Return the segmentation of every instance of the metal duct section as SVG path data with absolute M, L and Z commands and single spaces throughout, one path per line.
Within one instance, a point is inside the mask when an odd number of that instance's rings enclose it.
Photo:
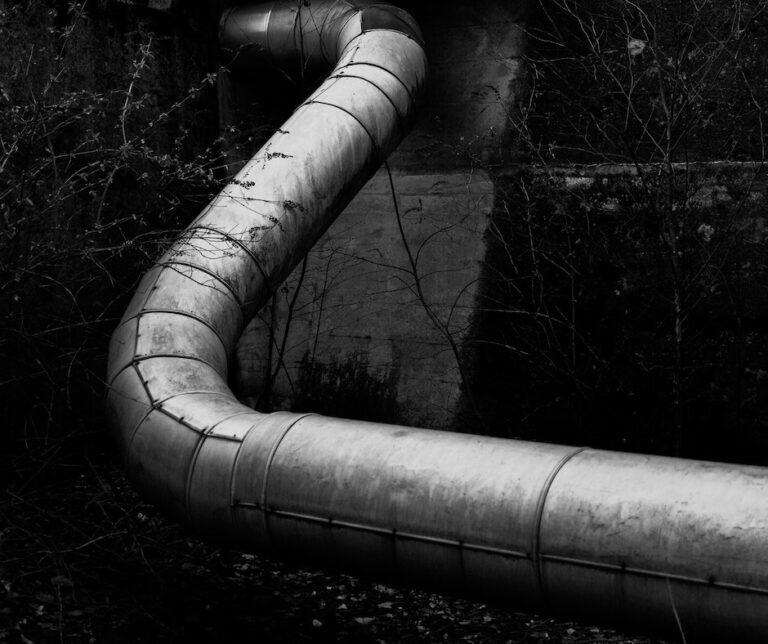
M 497 439 L 288 413 L 260 414 L 236 401 L 227 384 L 227 362 L 243 327 L 404 135 L 425 78 L 426 62 L 417 27 L 405 13 L 388 5 L 315 0 L 236 9 L 223 22 L 223 43 L 240 52 L 240 65 L 252 62 L 251 49 L 293 75 L 335 63 L 333 71 L 176 242 L 144 278 L 113 337 L 110 350 L 108 409 L 132 481 L 154 502 L 201 533 L 246 548 L 486 597 L 513 606 L 561 611 L 590 618 L 620 620 L 695 636 L 764 641 L 768 633 L 768 470 Z

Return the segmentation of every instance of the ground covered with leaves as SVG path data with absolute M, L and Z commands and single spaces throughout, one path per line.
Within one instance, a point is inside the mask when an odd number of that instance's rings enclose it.
M 249 641 L 284 642 L 307 641 L 374 642 L 460 641 L 481 642 L 629 642 L 651 644 L 651 639 L 625 636 L 610 630 L 520 613 L 468 600 L 411 589 L 396 588 L 344 575 L 300 568 L 250 554 L 216 548 L 194 538 L 146 504 L 135 494 L 115 463 L 73 467 L 69 475 L 11 483 L 0 497 L 0 642 L 28 642 Z

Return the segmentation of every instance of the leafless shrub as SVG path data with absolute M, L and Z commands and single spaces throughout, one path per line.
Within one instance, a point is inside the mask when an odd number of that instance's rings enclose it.
M 202 74 L 189 88 L 161 100 L 151 82 L 158 77 L 164 41 L 139 25 L 124 40 L 124 60 L 103 71 L 93 70 L 100 54 L 97 32 L 106 19 L 90 14 L 87 2 L 71 3 L 66 11 L 56 10 L 42 0 L 33 0 L 0 8 L 0 37 L 4 43 L 0 64 L 0 356 L 0 413 L 6 422 L 4 438 L 6 455 L 26 451 L 44 460 L 53 458 L 65 438 L 100 430 L 106 340 L 134 283 L 171 231 L 181 229 L 214 190 L 219 160 L 214 125 L 209 147 L 199 144 L 201 131 L 191 132 L 190 122 L 202 116 L 200 96 L 210 105 L 215 74 Z

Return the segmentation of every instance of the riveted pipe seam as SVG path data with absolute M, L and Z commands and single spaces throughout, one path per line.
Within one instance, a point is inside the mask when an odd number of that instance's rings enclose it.
M 296 425 L 299 422 L 311 414 L 305 414 L 292 419 L 286 425 L 270 449 L 267 457 L 263 475 L 263 482 L 260 496 L 262 507 L 269 507 L 269 480 L 272 464 L 279 448 L 281 444 L 288 434 Z M 269 513 L 264 513 L 264 525 L 266 542 L 271 550 L 274 550 L 274 540 L 270 526 L 269 519 Z
M 541 552 L 541 528 L 546 500 L 548 495 L 557 476 L 567 464 L 572 459 L 588 449 L 587 447 L 578 447 L 563 456 L 557 464 L 555 465 L 542 486 L 536 504 L 536 509 L 533 534 L 531 544 L 531 557 L 533 560 L 535 568 L 539 592 L 544 602 L 547 602 L 547 595 L 546 586 L 541 563 L 542 559 Z
M 184 329 L 186 325 L 193 324 L 198 335 L 206 335 L 215 340 L 216 347 L 206 346 L 208 355 L 203 357 L 200 352 L 187 354 L 183 352 L 187 347 L 165 353 L 156 351 L 144 353 L 139 346 L 142 341 L 141 326 L 143 320 L 145 324 L 151 324 L 150 320 L 156 317 L 165 317 L 170 310 L 149 310 L 140 311 L 122 321 L 116 329 L 113 335 L 113 340 L 119 340 L 124 335 L 133 333 L 134 343 L 130 357 L 124 360 L 120 360 L 120 356 L 115 356 L 107 375 L 107 381 L 109 388 L 122 372 L 133 364 L 155 357 L 176 357 L 199 361 L 210 366 L 225 379 L 227 371 L 226 364 L 228 350 L 223 339 L 209 322 L 191 313 L 180 314 L 173 312 L 176 317 L 181 318 L 182 324 L 180 328 Z M 186 327 L 187 332 L 193 330 Z M 148 352 L 151 348 L 145 347 Z
M 462 541 L 400 531 L 396 528 L 349 522 L 331 517 L 318 516 L 283 510 L 266 504 L 238 501 L 233 501 L 233 506 L 240 508 L 326 526 L 330 528 L 345 529 L 363 532 L 368 532 L 397 539 L 403 539 L 448 546 L 453 548 L 478 551 L 510 558 L 559 562 L 584 567 L 643 577 L 651 577 L 664 580 L 671 580 L 694 585 L 710 586 L 730 591 L 751 594 L 768 595 L 768 588 L 748 586 L 719 581 L 715 579 L 695 577 L 601 562 L 540 553 L 535 556 L 528 552 L 498 548 Z
M 380 162 L 383 156 L 381 150 L 380 145 L 359 117 L 346 108 L 336 104 L 318 100 L 311 100 L 305 102 L 302 106 L 317 105 L 324 105 L 339 110 L 348 116 L 360 126 L 370 140 L 374 151 L 374 156 L 376 160 Z
M 172 260 L 160 261 L 155 265 L 166 268 L 173 270 L 177 267 L 184 267 L 199 271 L 209 276 L 224 287 L 224 292 L 228 293 L 235 301 L 241 310 L 245 307 L 245 303 L 241 300 L 240 296 L 237 292 L 236 288 L 223 277 L 219 275 L 214 271 L 200 264 L 196 264 L 190 261 Z M 208 284 L 200 284 L 210 288 L 216 288 Z M 179 271 L 184 275 L 183 271 Z
M 114 382 L 125 370 L 130 369 L 143 361 L 155 358 L 178 358 L 200 362 L 214 370 L 218 371 L 217 367 L 211 363 L 197 355 L 191 354 L 161 353 L 146 355 L 136 354 L 132 362 L 126 365 L 116 374 L 112 378 L 107 380 L 107 386 L 111 387 Z M 227 374 L 219 374 L 225 377 Z
M 188 318 L 202 325 L 211 331 L 215 336 L 223 348 L 228 351 L 230 350 L 226 341 L 219 330 L 208 320 L 189 311 L 179 310 L 167 308 L 151 307 L 141 309 L 138 314 L 128 319 L 133 319 L 138 322 L 148 314 L 172 314 L 176 316 Z M 156 353 L 143 356 L 143 360 L 154 357 L 158 357 L 162 354 Z M 171 357 L 182 357 L 175 355 Z
M 255 267 L 266 281 L 267 277 L 254 254 L 243 242 L 225 231 L 209 226 L 195 225 L 193 224 L 188 230 L 193 234 L 199 231 L 207 231 L 221 235 L 224 239 L 239 247 L 244 253 L 248 255 L 253 262 Z
M 374 87 L 381 92 L 391 105 L 397 116 L 400 123 L 401 131 L 405 132 L 405 127 L 403 123 L 404 116 L 392 99 L 381 86 L 370 79 L 358 75 L 339 73 L 328 77 L 332 79 L 343 79 L 350 78 L 363 81 Z

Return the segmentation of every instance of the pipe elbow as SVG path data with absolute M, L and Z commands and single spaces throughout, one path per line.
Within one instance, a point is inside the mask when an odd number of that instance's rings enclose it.
M 250 482 L 249 467 L 265 467 L 284 434 L 302 415 L 258 413 L 237 401 L 227 384 L 227 362 L 244 327 L 406 133 L 426 75 L 426 59 L 413 20 L 394 8 L 318 0 L 311 3 L 282 2 L 232 8 L 221 20 L 222 46 L 238 52 L 240 63 L 278 65 L 283 71 L 337 68 L 198 217 L 145 276 L 111 340 L 108 367 L 107 413 L 131 479 L 149 499 L 201 532 L 214 532 L 258 548 L 258 529 L 245 539 L 233 523 L 238 498 L 259 497 L 259 483 Z
M 420 27 L 409 13 L 394 5 L 366 0 L 317 0 L 305 3 L 282 0 L 272 3 L 236 6 L 224 11 L 219 26 L 219 43 L 226 60 L 235 72 L 248 75 L 267 69 L 276 69 L 294 81 L 310 79 L 326 72 L 335 65 L 348 44 L 362 33 L 379 30 L 400 34 L 414 41 L 423 50 L 424 42 Z

